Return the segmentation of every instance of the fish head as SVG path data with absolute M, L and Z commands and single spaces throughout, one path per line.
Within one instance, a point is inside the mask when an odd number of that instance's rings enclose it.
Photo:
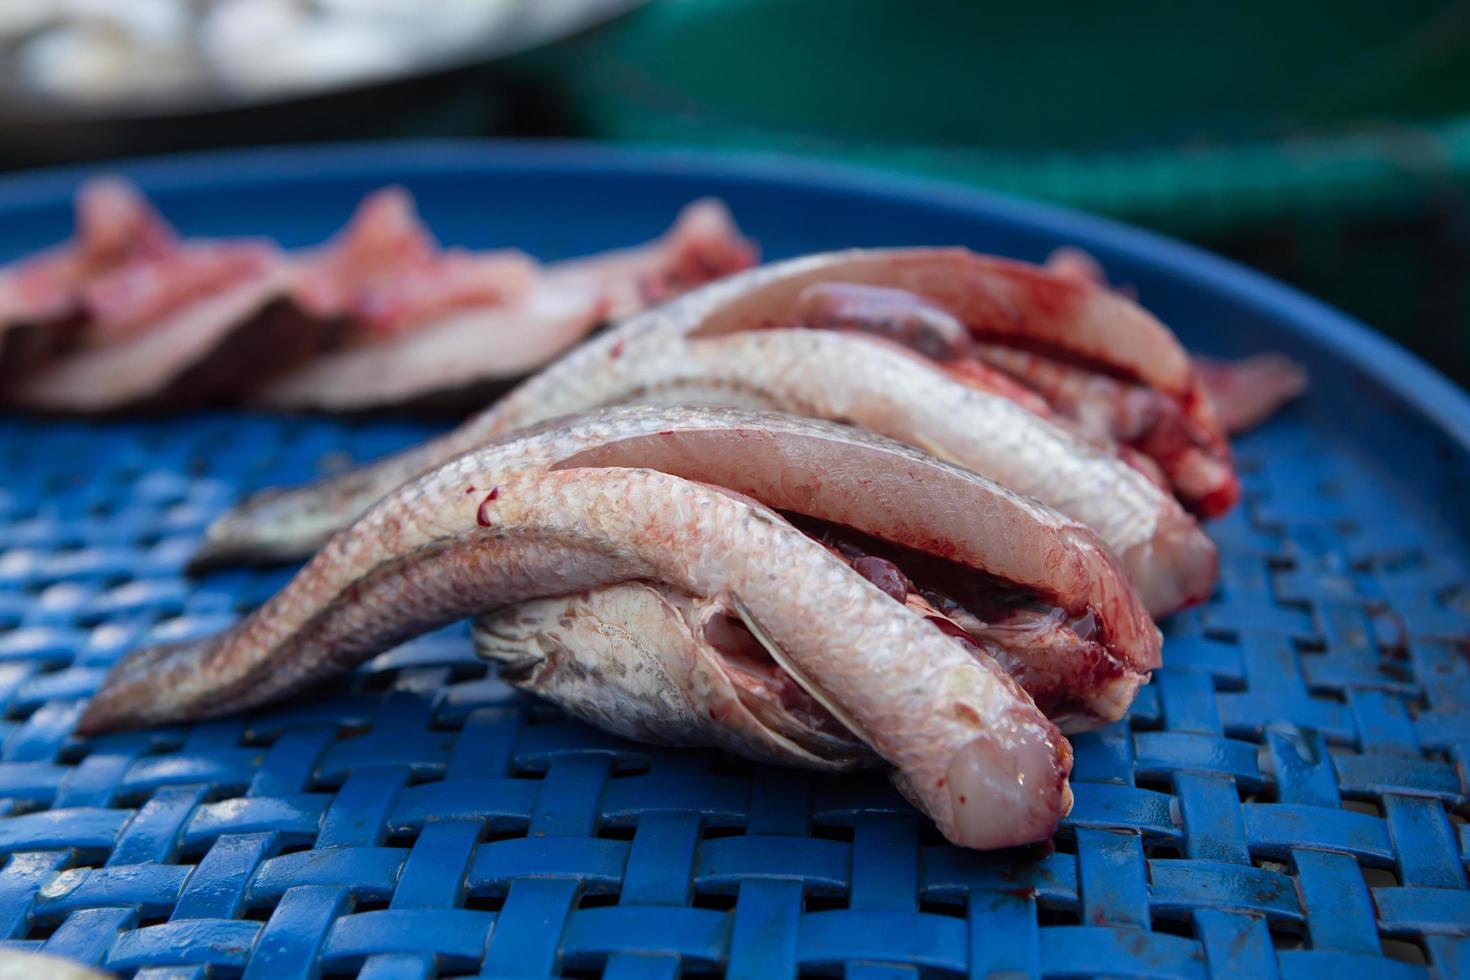
M 878 758 L 786 673 L 745 626 L 729 599 L 698 597 L 670 587 L 647 582 L 627 582 L 570 595 L 533 600 L 482 614 L 474 622 L 473 635 L 477 653 L 498 664 L 500 677 L 517 688 L 549 700 L 576 717 L 632 739 L 661 744 L 711 746 L 762 761 L 810 769 L 842 771 Z

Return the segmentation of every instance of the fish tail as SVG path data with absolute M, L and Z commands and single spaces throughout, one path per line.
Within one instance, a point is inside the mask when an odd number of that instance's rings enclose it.
M 111 669 L 98 692 L 94 695 L 76 726 L 76 734 L 84 736 L 98 735 L 186 719 L 214 713 L 200 708 L 219 694 L 212 685 L 200 683 L 200 679 L 209 677 L 207 659 L 219 641 L 217 635 L 193 641 L 153 646 L 135 651 L 125 657 Z
M 186 573 L 192 575 L 229 567 L 288 563 L 308 556 L 328 538 L 342 520 L 327 513 L 333 510 L 332 481 L 301 488 L 267 488 L 249 496 L 213 521 L 206 530 L 201 544 L 186 565 Z M 350 521 L 357 513 L 348 512 L 344 516 Z

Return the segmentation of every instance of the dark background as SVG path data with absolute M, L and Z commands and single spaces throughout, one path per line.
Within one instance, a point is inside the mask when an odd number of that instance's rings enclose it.
M 477 135 L 592 138 L 635 143 L 801 153 L 959 181 L 1101 213 L 1184 238 L 1268 272 L 1342 308 L 1407 345 L 1464 385 L 1470 377 L 1470 2 L 1356 0 L 1294 6 L 1250 0 L 1228 5 L 1106 4 L 1002 5 L 936 0 L 921 5 L 880 0 L 653 0 L 614 22 L 530 52 L 323 96 L 232 110 L 105 119 L 35 113 L 0 126 L 0 164 L 11 168 L 202 147 L 352 138 Z

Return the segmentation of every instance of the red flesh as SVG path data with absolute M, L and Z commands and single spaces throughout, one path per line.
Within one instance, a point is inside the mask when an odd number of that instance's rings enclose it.
M 366 197 L 341 234 L 304 265 L 295 291 L 298 302 L 318 316 L 349 316 L 371 336 L 393 336 L 454 311 L 504 303 L 522 296 L 530 288 L 536 269 L 530 259 L 515 252 L 472 253 L 456 249 L 442 250 L 415 211 L 411 197 L 400 188 L 387 188 Z
M 794 515 L 786 515 L 890 597 L 925 615 L 937 628 L 972 650 L 994 656 L 1027 692 L 1047 717 L 1095 717 L 1082 695 L 1123 674 L 1125 664 L 1110 651 L 1097 611 L 1087 608 L 1070 614 L 1028 591 L 952 563 L 871 538 L 857 532 Z M 1037 654 L 1023 659 L 1011 654 L 1007 646 L 1019 643 Z M 905 567 L 923 583 L 911 579 Z M 889 557 L 869 553 L 876 549 Z
M 928 298 L 894 289 L 838 283 L 809 286 L 795 301 L 795 316 L 804 325 L 818 329 L 862 329 L 903 344 L 937 362 L 953 377 L 973 387 L 1012 399 L 1042 416 L 1076 420 L 1053 365 L 1084 371 L 1114 383 L 1120 424 L 1107 434 L 1118 444 L 1114 448 L 1139 452 L 1158 465 L 1142 469 L 1152 480 L 1160 469 L 1183 502 L 1202 517 L 1217 517 L 1228 511 L 1240 497 L 1230 449 L 1196 377 L 1177 396 L 1141 385 L 1127 370 L 1024 335 L 1024 309 L 1051 320 L 1063 320 L 1092 287 L 1080 269 L 1058 278 L 1055 272 L 1018 266 L 1011 279 L 1024 288 L 1025 302 L 1014 307 L 982 291 L 967 293 L 964 303 L 945 307 Z M 993 341 L 1020 352 L 1025 371 L 986 363 L 980 342 Z M 954 328 L 967 329 L 973 344 L 955 340 Z M 1125 462 L 1141 462 L 1130 452 L 1118 452 Z M 1136 412 L 1123 412 L 1129 401 L 1137 403 Z

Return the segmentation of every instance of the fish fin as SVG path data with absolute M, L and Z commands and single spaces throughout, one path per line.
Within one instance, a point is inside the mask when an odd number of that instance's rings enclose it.
M 476 656 L 498 665 L 499 675 L 503 679 L 526 678 L 547 659 L 545 655 L 535 648 L 537 636 L 504 628 L 503 620 L 499 615 L 509 610 L 503 609 L 480 615 L 474 619 L 471 631 Z
M 265 565 L 291 562 L 306 556 L 313 550 L 310 543 L 287 540 L 284 546 L 272 540 L 271 530 L 282 523 L 282 507 L 286 519 L 295 518 L 290 505 L 299 511 L 303 492 L 298 488 L 269 487 L 251 494 L 214 519 L 206 529 L 202 541 L 185 566 L 185 574 L 195 576 L 220 569 L 244 565 Z
M 859 722 L 839 704 L 808 678 L 774 640 L 753 614 L 737 596 L 731 596 L 731 602 L 738 617 L 780 668 L 784 671 L 804 690 L 836 719 L 840 724 L 870 747 L 874 745 L 874 740 Z

